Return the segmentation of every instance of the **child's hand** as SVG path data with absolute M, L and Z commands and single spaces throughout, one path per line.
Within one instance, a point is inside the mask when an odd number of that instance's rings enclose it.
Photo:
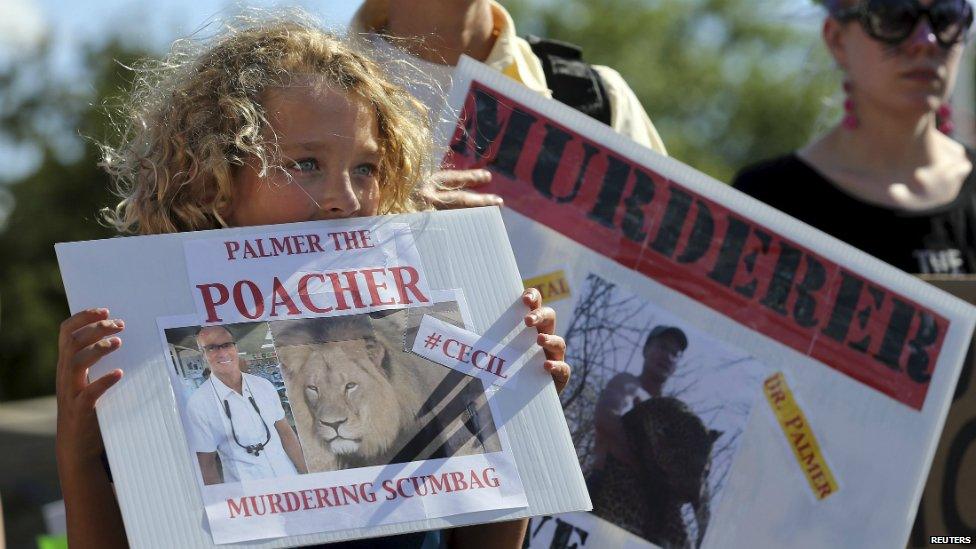
M 500 196 L 489 194 L 479 193 L 468 189 L 480 187 L 488 184 L 491 180 L 491 173 L 483 169 L 471 169 L 469 170 L 439 170 L 432 177 L 434 185 L 428 186 L 422 192 L 423 197 L 430 205 L 439 210 L 487 206 L 502 206 L 503 202 Z
M 544 364 L 545 369 L 549 372 L 553 379 L 557 393 L 562 392 L 570 379 L 571 367 L 564 361 L 565 357 L 566 344 L 563 338 L 554 334 L 556 319 L 555 311 L 551 308 L 541 306 L 542 299 L 539 291 L 534 288 L 528 288 L 522 295 L 522 300 L 531 310 L 525 317 L 526 326 L 535 327 L 539 333 L 537 337 L 537 342 L 544 350 L 547 359 Z
M 122 331 L 124 327 L 122 320 L 110 320 L 108 309 L 90 309 L 75 314 L 61 324 L 59 338 L 59 357 L 56 376 L 57 406 L 57 435 L 56 446 L 60 466 L 75 464 L 91 464 L 100 459 L 103 447 L 95 413 L 95 403 L 102 394 L 121 379 L 122 371 L 117 369 L 89 383 L 87 377 L 89 368 L 102 357 L 121 347 L 121 338 L 109 337 Z

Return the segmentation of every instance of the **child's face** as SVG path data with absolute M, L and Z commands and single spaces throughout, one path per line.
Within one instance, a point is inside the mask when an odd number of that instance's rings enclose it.
M 270 170 L 262 178 L 251 162 L 239 169 L 234 178 L 234 193 L 228 220 L 234 227 L 377 215 L 379 200 L 379 174 L 380 150 L 375 115 L 366 102 L 356 96 L 338 91 L 316 80 L 306 85 L 268 90 L 263 102 L 270 125 L 267 139 L 277 138 L 283 169 Z

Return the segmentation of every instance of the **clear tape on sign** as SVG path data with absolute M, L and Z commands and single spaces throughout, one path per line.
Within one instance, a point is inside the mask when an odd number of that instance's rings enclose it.
M 501 387 L 514 377 L 528 353 L 523 353 L 514 347 L 501 344 L 487 339 L 477 334 L 442 321 L 429 315 L 424 315 L 411 350 L 416 354 L 442 365 L 483 380 L 490 386 Z

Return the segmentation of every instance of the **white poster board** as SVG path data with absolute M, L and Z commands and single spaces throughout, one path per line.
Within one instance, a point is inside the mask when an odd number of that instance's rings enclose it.
M 92 377 L 120 367 L 126 375 L 101 401 L 97 410 L 129 541 L 134 547 L 294 546 L 506 520 L 591 507 L 558 400 L 531 330 L 524 328 L 520 278 L 497 208 L 113 239 L 56 246 L 72 313 L 90 307 L 106 307 L 126 324 L 122 347 L 92 368 Z M 424 357 L 414 349 L 441 353 Z
M 905 544 L 976 318 L 973 307 L 766 206 L 670 158 L 660 156 L 570 108 L 537 95 L 502 74 L 463 58 L 454 77 L 449 107 L 460 113 L 459 122 L 441 127 L 447 150 L 445 165 L 459 169 L 485 168 L 494 175 L 485 190 L 505 199 L 504 216 L 526 284 L 540 288 L 558 314 L 575 375 L 562 397 L 594 504 L 594 515 L 533 519 L 529 535 L 532 547 L 585 547 L 701 544 L 706 547 L 899 547 Z M 680 400 L 689 410 L 675 409 L 668 418 L 686 418 L 690 427 L 679 434 L 660 434 L 647 426 L 669 424 L 633 407 L 668 398 Z M 673 371 L 659 395 L 648 394 L 651 344 L 671 340 Z M 616 444 L 643 459 L 636 466 L 615 453 L 607 425 L 618 425 L 631 416 Z M 639 447 L 653 438 L 681 441 L 696 466 L 678 466 L 677 443 Z M 727 376 L 730 363 L 743 365 L 733 382 Z M 751 387 L 755 400 L 729 398 Z M 620 479 L 668 479 L 629 485 Z M 608 452 L 617 462 L 607 467 Z

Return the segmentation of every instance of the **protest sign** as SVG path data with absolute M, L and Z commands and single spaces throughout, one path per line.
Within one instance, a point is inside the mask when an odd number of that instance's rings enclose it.
M 461 60 L 448 102 L 461 118 L 441 128 L 447 167 L 488 169 L 494 176 L 484 191 L 500 195 L 519 267 L 529 285 L 538 286 L 559 315 L 575 372 L 562 400 L 594 502 L 594 515 L 533 519 L 529 534 L 531 547 L 634 545 L 749 547 L 897 546 L 905 543 L 911 525 L 904 518 L 914 513 L 976 318 L 972 307 L 776 211 L 676 161 L 644 148 L 568 107 L 542 97 L 469 59 Z M 665 418 L 679 418 L 685 428 L 668 434 Z M 628 477 L 658 479 L 656 483 L 624 483 Z
M 578 461 L 532 329 L 524 328 L 520 281 L 497 208 L 459 212 L 403 215 L 58 244 L 57 251 L 72 311 L 99 305 L 126 321 L 125 345 L 93 368 L 93 377 L 118 366 L 126 372 L 121 383 L 101 400 L 97 411 L 129 540 L 133 546 L 210 547 L 216 544 L 291 546 L 458 526 L 590 508 Z

